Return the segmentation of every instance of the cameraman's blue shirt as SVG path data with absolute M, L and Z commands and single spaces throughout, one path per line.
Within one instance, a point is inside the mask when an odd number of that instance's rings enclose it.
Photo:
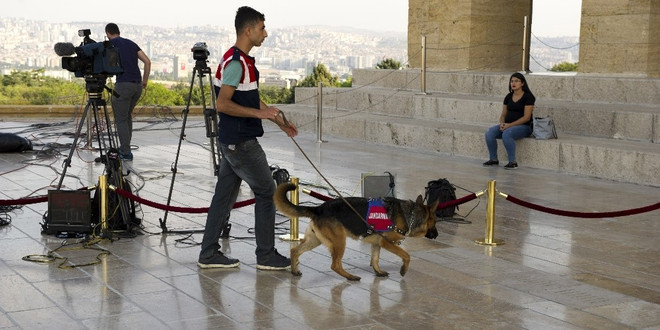
M 123 73 L 116 76 L 116 83 L 125 82 L 142 83 L 142 75 L 138 63 L 138 53 L 141 49 L 135 42 L 121 37 L 117 37 L 110 40 L 114 46 L 119 49 L 120 56 L 123 69 Z

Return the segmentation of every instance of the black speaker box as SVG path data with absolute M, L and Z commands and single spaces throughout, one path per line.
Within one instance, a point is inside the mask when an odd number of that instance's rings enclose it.
M 91 218 L 91 203 L 90 192 L 86 190 L 65 191 L 61 190 L 48 190 L 48 212 L 44 229 L 47 234 L 53 234 L 59 232 L 75 232 L 88 233 L 92 231 Z

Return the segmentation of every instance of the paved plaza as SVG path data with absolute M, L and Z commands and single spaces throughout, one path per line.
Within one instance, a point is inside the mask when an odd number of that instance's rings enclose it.
M 167 212 L 166 233 L 161 224 L 166 211 L 138 203 L 137 216 L 143 220 L 138 236 L 117 234 L 95 239 L 88 245 L 81 238 L 42 234 L 42 222 L 49 203 L 33 203 L 1 214 L 9 224 L 0 227 L 0 329 L 456 329 L 660 329 L 660 210 L 622 217 L 588 219 L 554 215 L 519 206 L 499 197 L 495 199 L 494 236 L 505 244 L 485 247 L 474 242 L 485 237 L 487 198 L 483 196 L 459 206 L 454 219 L 437 222 L 438 239 L 407 238 L 402 245 L 411 255 L 410 271 L 403 277 L 398 273 L 401 261 L 388 251 L 381 252 L 381 268 L 390 273 L 389 277 L 376 277 L 369 264 L 370 246 L 350 240 L 343 260 L 345 269 L 363 279 L 353 283 L 331 271 L 329 252 L 322 246 L 301 256 L 301 278 L 286 271 L 256 270 L 253 205 L 237 208 L 231 214 L 231 237 L 221 241 L 223 251 L 242 262 L 238 269 L 197 269 L 197 259 L 206 213 Z M 327 135 L 320 144 L 315 133 L 303 132 L 295 139 L 309 159 L 343 196 L 361 196 L 361 175 L 394 173 L 396 197 L 414 200 L 431 180 L 446 178 L 455 185 L 457 198 L 486 190 L 489 180 L 495 180 L 497 190 L 531 203 L 557 209 L 584 212 L 608 212 L 642 207 L 660 202 L 660 188 L 524 167 L 509 172 L 502 167 L 484 168 L 480 159 L 458 157 L 420 149 L 398 148 Z M 133 161 L 122 163 L 134 195 L 164 205 L 172 187 L 172 207 L 207 208 L 215 186 L 212 158 L 202 118 L 188 117 L 174 182 L 172 176 L 182 123 L 178 115 L 155 114 L 135 121 Z M 56 188 L 76 125 L 75 121 L 24 118 L 0 120 L 0 132 L 16 132 L 30 139 L 36 151 L 0 154 L 0 201 L 47 195 L 47 190 Z M 292 141 L 273 125 L 266 125 L 266 135 L 260 139 L 271 164 L 287 170 L 304 188 L 328 196 L 337 196 Z M 93 161 L 100 153 L 80 142 L 74 153 L 61 189 L 72 190 L 95 185 L 105 166 Z M 298 242 L 278 239 L 290 235 L 290 220 L 277 214 L 276 247 L 284 256 Z M 301 192 L 300 204 L 320 204 L 320 200 Z M 237 201 L 252 199 L 248 186 L 243 186 Z M 300 233 L 304 233 L 309 219 L 300 218 Z

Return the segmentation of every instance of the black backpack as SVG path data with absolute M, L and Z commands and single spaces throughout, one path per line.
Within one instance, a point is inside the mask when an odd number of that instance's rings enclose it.
M 425 187 L 427 204 L 431 204 L 437 200 L 441 203 L 451 201 L 456 199 L 455 188 L 447 179 L 443 178 L 437 180 L 429 181 L 426 188 Z M 448 218 L 453 217 L 456 213 L 454 212 L 458 209 L 458 205 L 440 209 L 436 209 L 436 216 L 442 218 Z

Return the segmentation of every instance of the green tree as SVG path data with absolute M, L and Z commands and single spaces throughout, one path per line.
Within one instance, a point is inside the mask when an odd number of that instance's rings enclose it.
M 400 62 L 395 60 L 391 58 L 387 58 L 377 64 L 376 67 L 378 69 L 392 69 L 397 70 L 402 68 L 402 66 Z
M 336 76 L 332 76 L 328 69 L 322 64 L 320 63 L 314 68 L 312 73 L 304 78 L 298 85 L 302 87 L 317 87 L 320 81 L 324 86 L 329 87 L 339 87 L 339 80 Z
M 8 75 L 3 75 L 0 80 L 0 104 L 35 105 L 46 105 L 79 104 L 84 100 L 85 90 L 84 81 L 75 81 L 71 82 L 44 76 L 45 69 L 39 69 L 28 71 L 15 71 Z
M 173 86 L 172 90 L 176 93 L 183 99 L 183 103 L 179 105 L 187 105 L 189 96 L 190 96 L 190 105 L 202 105 L 202 92 L 198 85 L 198 81 L 195 81 L 195 85 L 193 87 L 191 92 L 190 87 L 190 83 L 180 82 Z M 211 94 L 211 90 L 209 86 L 205 86 L 204 91 L 204 99 L 208 107 L 211 102 L 215 102 L 215 99 L 212 99 Z
M 27 71 L 15 71 L 8 75 L 0 75 L 0 104 L 15 105 L 60 105 L 83 104 L 86 100 L 85 79 L 77 79 L 73 81 L 68 81 L 44 76 L 45 69 Z M 186 106 L 190 95 L 191 100 L 190 105 L 202 105 L 202 92 L 198 85 L 194 85 L 191 92 L 189 83 L 183 81 L 169 88 L 162 84 L 150 82 L 147 89 L 143 93 L 138 104 L 143 107 L 148 106 Z M 294 103 L 294 94 L 293 89 L 282 88 L 274 86 L 264 86 L 259 90 L 263 100 L 269 104 L 287 104 Z M 208 85 L 204 87 L 204 95 L 206 106 L 211 107 L 216 100 L 211 98 L 211 90 Z M 106 92 L 104 98 L 110 100 Z
M 339 83 L 339 87 L 352 87 L 352 82 L 353 78 L 352 76 L 348 76 L 347 78 Z
M 577 71 L 578 66 L 578 62 L 572 63 L 564 61 L 553 66 L 550 70 L 550 71 L 557 72 L 572 72 Z
M 263 86 L 259 88 L 259 93 L 262 101 L 267 104 L 290 104 L 294 103 L 294 90 L 283 87 L 271 86 Z
M 8 75 L 3 76 L 2 81 L 2 85 L 5 86 L 22 85 L 29 86 L 38 85 L 46 69 L 36 69 L 38 70 L 22 71 L 13 71 Z
M 183 96 L 175 90 L 171 90 L 167 88 L 162 84 L 156 83 L 148 83 L 147 89 L 143 91 L 143 95 L 142 95 L 138 104 L 141 105 L 157 105 L 174 106 L 185 105 L 186 103 Z

